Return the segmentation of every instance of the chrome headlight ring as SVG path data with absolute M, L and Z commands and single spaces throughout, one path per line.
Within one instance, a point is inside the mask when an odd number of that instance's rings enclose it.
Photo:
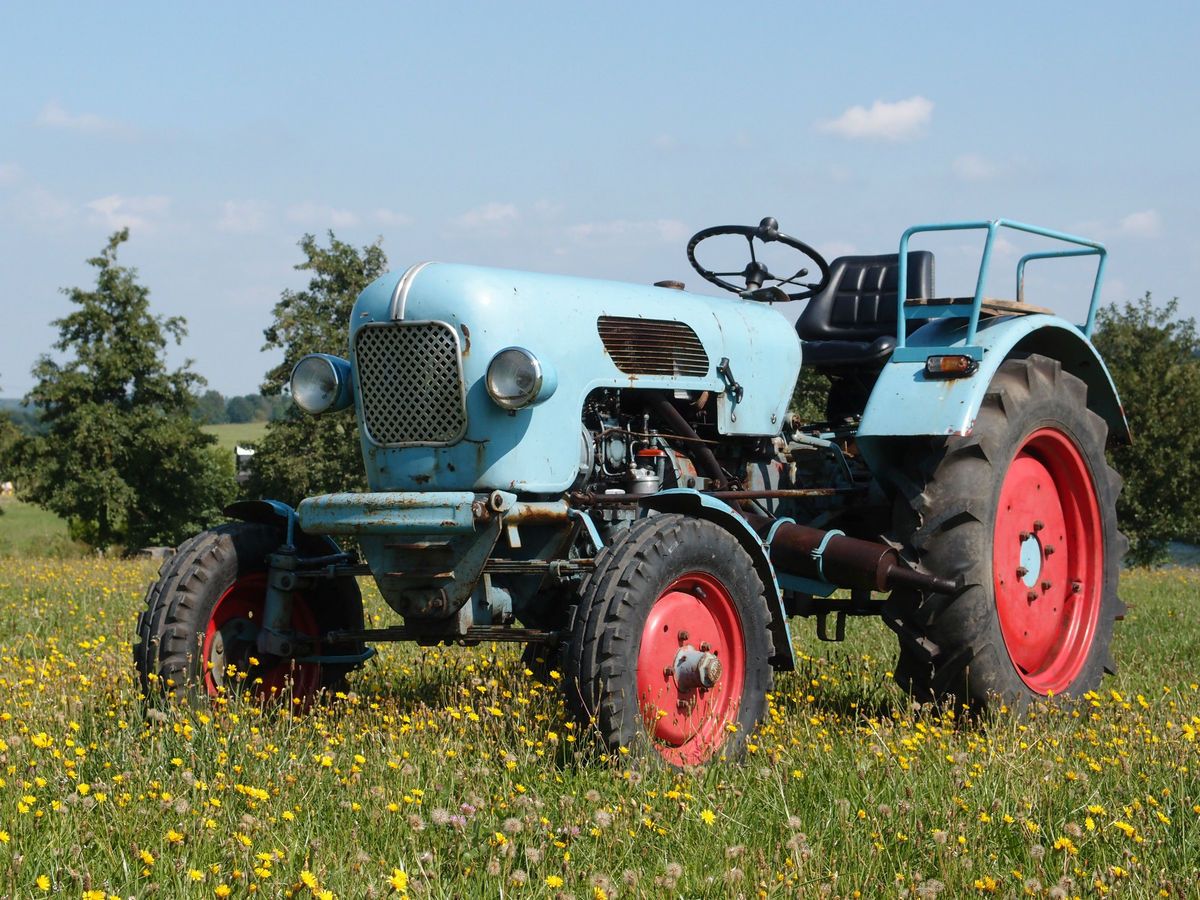
M 290 388 L 292 399 L 300 409 L 311 415 L 317 415 L 332 410 L 344 408 L 350 404 L 352 397 L 350 386 L 350 362 L 342 358 L 326 354 L 309 354 L 299 360 L 293 369 L 290 381 Z
M 522 347 L 512 346 L 500 350 L 489 363 L 485 379 L 485 384 L 488 394 L 497 405 L 508 411 L 515 411 L 550 398 L 557 385 L 557 379 L 553 369 L 543 363 L 530 351 Z

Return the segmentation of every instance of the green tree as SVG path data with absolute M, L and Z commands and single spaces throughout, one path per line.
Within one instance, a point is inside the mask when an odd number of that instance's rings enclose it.
M 1176 319 L 1177 301 L 1156 308 L 1148 293 L 1138 301 L 1111 305 L 1099 311 L 1094 339 L 1116 383 L 1133 435 L 1133 444 L 1110 451 L 1110 460 L 1125 481 L 1117 507 L 1122 529 L 1131 541 L 1128 562 L 1147 565 L 1165 560 L 1168 542 L 1174 539 L 1194 540 L 1200 533 L 1200 413 L 1200 341 L 1193 318 Z
M 0 483 L 12 480 L 15 476 L 18 449 L 22 440 L 21 432 L 6 413 L 0 412 Z
M 791 404 L 791 412 L 805 422 L 820 422 L 826 419 L 826 405 L 831 385 L 829 378 L 807 366 L 803 366 L 794 389 Z
M 387 261 L 379 241 L 359 249 L 337 239 L 330 230 L 328 247 L 321 247 L 313 235 L 305 235 L 299 243 L 305 258 L 295 269 L 312 274 L 305 291 L 285 290 L 275 307 L 273 324 L 265 330 L 265 350 L 284 350 L 282 361 L 268 372 L 260 390 L 269 398 L 284 393 L 296 361 L 311 352 L 347 353 L 349 319 L 355 299 L 366 286 L 386 271 Z M 357 426 L 353 414 L 348 410 L 313 418 L 292 408 L 288 415 L 271 422 L 263 439 L 257 442 L 249 492 L 293 503 L 314 493 L 365 488 Z
M 10 482 L 15 476 L 18 455 L 24 438 L 16 424 L 6 410 L 0 410 L 0 483 Z M 4 510 L 0 506 L 0 515 L 4 515 Z
M 228 416 L 226 410 L 226 400 L 218 391 L 209 389 L 197 397 L 195 407 L 192 412 L 192 418 L 200 424 L 214 425 L 228 423 Z
M 55 322 L 60 334 L 53 348 L 68 357 L 63 363 L 43 354 L 32 370 L 37 383 L 26 399 L 40 408 L 48 433 L 31 439 L 22 455 L 20 494 L 70 520 L 74 534 L 95 547 L 175 544 L 217 516 L 233 484 L 228 465 L 223 465 L 211 437 L 203 434 L 190 415 L 194 402 L 194 388 L 203 382 L 187 365 L 170 371 L 163 356 L 169 338 L 178 343 L 187 331 L 183 319 L 158 317 L 150 314 L 148 289 L 138 283 L 136 270 L 116 264 L 117 250 L 129 236 L 126 228 L 113 234 L 100 255 L 87 261 L 98 271 L 95 290 L 64 289 L 76 309 Z
M 257 417 L 257 411 L 251 395 L 233 397 L 228 400 L 226 408 L 226 418 L 228 422 L 240 424 L 254 422 Z

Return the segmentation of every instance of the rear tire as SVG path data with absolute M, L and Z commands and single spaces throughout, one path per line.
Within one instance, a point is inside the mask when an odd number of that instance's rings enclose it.
M 253 645 L 265 600 L 267 557 L 284 542 L 279 530 L 267 525 L 241 522 L 224 525 L 191 538 L 162 566 L 159 579 L 147 590 L 146 609 L 140 616 L 134 655 L 143 692 L 149 697 L 181 693 L 194 699 L 244 689 L 266 701 L 288 695 L 306 705 L 322 691 L 340 691 L 352 666 L 296 662 L 281 658 L 260 658 Z M 362 627 L 363 617 L 361 597 L 354 578 L 320 581 L 312 591 L 295 594 L 292 627 L 314 638 L 332 629 Z M 360 645 L 324 645 L 321 651 L 331 654 L 353 654 L 362 650 Z M 243 682 L 227 677 L 227 665 L 249 674 Z
M 628 748 L 680 767 L 739 755 L 766 709 L 766 695 L 773 685 L 773 646 L 764 589 L 749 555 L 732 535 L 714 523 L 673 514 L 660 514 L 638 521 L 597 555 L 597 563 L 574 612 L 565 660 L 569 705 L 583 724 L 594 727 L 606 749 Z
M 1087 386 L 1052 359 L 1033 355 L 1005 361 L 993 379 L 970 435 L 944 439 L 911 451 L 896 512 L 896 530 L 913 561 L 929 572 L 959 581 L 957 592 L 892 599 L 902 623 L 897 681 L 922 701 L 950 697 L 979 710 L 996 700 L 1021 706 L 1036 698 L 1062 694 L 1075 697 L 1098 686 L 1105 672 L 1116 671 L 1109 652 L 1114 624 L 1125 612 L 1117 593 L 1120 564 L 1128 543 L 1118 531 L 1115 506 L 1121 480 L 1105 459 L 1106 423 L 1087 407 Z

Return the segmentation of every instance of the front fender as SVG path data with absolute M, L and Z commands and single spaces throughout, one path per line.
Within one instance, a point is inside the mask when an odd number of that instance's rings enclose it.
M 640 502 L 643 509 L 666 513 L 677 513 L 711 521 L 728 531 L 749 553 L 766 591 L 768 607 L 771 613 L 771 630 L 776 654 L 768 661 L 776 670 L 791 671 L 795 670 L 795 660 L 787 618 L 778 581 L 763 542 L 741 515 L 721 500 L 689 489 L 680 488 L 661 491 Z
M 309 535 L 300 528 L 296 511 L 289 505 L 280 501 L 268 499 L 239 500 L 226 506 L 222 511 L 228 517 L 242 521 L 278 526 L 284 530 L 286 543 L 295 545 L 299 536 L 303 536 L 314 542 L 319 542 L 329 554 L 340 553 L 342 548 L 329 535 Z
M 980 322 L 975 344 L 984 350 L 977 373 L 965 379 L 934 379 L 925 377 L 924 362 L 887 362 L 878 378 L 865 409 L 857 436 L 858 443 L 871 469 L 878 473 L 888 469 L 887 438 L 970 434 L 991 381 L 1002 363 L 1016 353 L 1037 353 L 1060 361 L 1063 367 L 1088 385 L 1088 406 L 1108 422 L 1110 438 L 1117 445 L 1131 441 L 1128 425 L 1112 378 L 1094 346 L 1077 327 L 1054 315 L 997 316 Z M 966 326 L 959 320 L 939 319 L 915 331 L 907 340 L 909 348 L 965 346 Z

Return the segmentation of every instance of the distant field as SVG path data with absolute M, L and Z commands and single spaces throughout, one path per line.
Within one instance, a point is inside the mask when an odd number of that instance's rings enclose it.
M 202 430 L 206 433 L 216 436 L 220 447 L 232 451 L 236 445 L 245 446 L 261 439 L 266 433 L 267 423 L 263 422 L 252 422 L 254 423 L 210 425 L 202 426 Z
M 0 498 L 0 509 L 3 513 L 0 517 L 0 557 L 29 556 L 75 555 L 78 550 L 68 537 L 66 521 L 53 514 L 38 507 L 9 497 Z

